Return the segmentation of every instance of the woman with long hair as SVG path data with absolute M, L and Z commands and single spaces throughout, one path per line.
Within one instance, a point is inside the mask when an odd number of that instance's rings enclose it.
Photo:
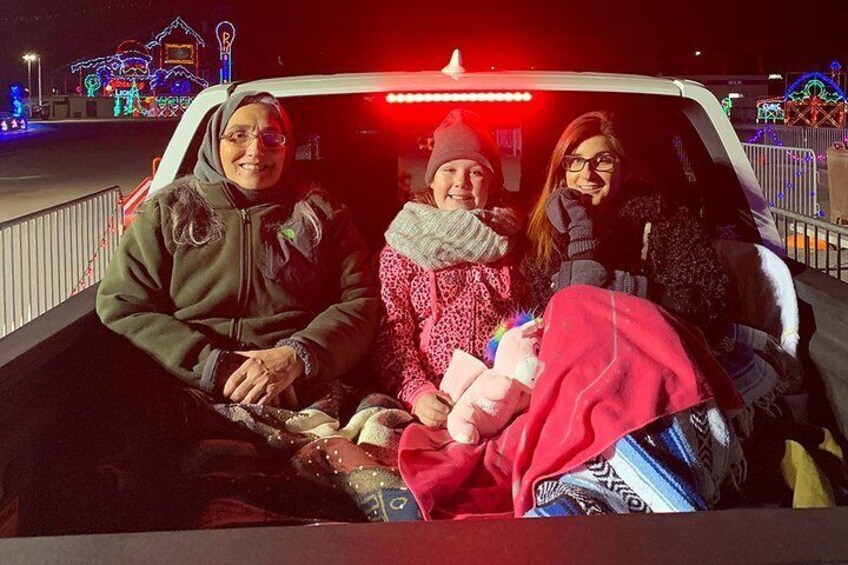
M 542 193 L 530 216 L 528 231 L 530 247 L 524 269 L 533 283 L 535 304 L 542 309 L 555 290 L 580 283 L 606 288 L 650 299 L 710 334 L 720 334 L 729 318 L 732 303 L 731 282 L 711 244 L 710 234 L 697 215 L 672 194 L 650 193 L 634 172 L 634 163 L 630 162 L 613 116 L 609 112 L 597 111 L 583 114 L 570 123 L 562 133 L 551 156 Z

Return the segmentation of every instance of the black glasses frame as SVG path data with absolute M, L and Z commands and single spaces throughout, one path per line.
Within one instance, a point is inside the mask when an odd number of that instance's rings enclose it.
M 582 171 L 588 163 L 592 172 L 611 172 L 615 170 L 619 160 L 613 153 L 604 152 L 596 155 L 588 159 L 574 155 L 568 155 L 564 156 L 561 165 L 566 172 L 577 173 Z M 610 164 L 601 166 L 602 161 L 605 163 L 611 160 Z M 579 168 L 572 168 L 576 163 L 580 163 Z

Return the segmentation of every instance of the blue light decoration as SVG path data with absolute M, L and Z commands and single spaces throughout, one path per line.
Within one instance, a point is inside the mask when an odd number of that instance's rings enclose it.
M 811 72 L 803 75 L 787 88 L 784 98 L 786 121 L 787 125 L 799 125 L 813 127 L 834 127 L 841 128 L 845 126 L 845 94 L 838 84 L 831 78 L 821 73 Z
M 102 85 L 101 78 L 96 74 L 92 73 L 87 75 L 84 81 L 84 85 L 87 93 L 87 97 L 94 97 Z
M 766 98 L 758 100 L 756 104 L 757 110 L 757 123 L 785 123 L 784 101 L 781 96 L 776 98 Z
M 10 86 L 9 95 L 11 106 L 11 114 L 13 118 L 24 119 L 25 115 L 25 107 L 23 103 L 23 87 L 17 83 Z
M 222 21 L 216 27 L 216 35 L 219 45 L 220 69 L 219 73 L 220 85 L 232 82 L 232 61 L 231 54 L 232 46 L 235 36 L 235 29 L 232 23 L 228 21 Z
M 831 73 L 831 77 L 835 79 L 837 75 L 841 72 L 842 67 L 840 63 L 838 61 L 834 60 L 835 61 L 832 61 L 830 65 Z
M 157 93 L 166 94 L 188 94 L 188 91 L 184 92 L 180 91 L 174 92 L 174 83 L 184 83 L 190 91 L 192 83 L 200 90 L 208 86 L 208 82 L 198 77 L 183 66 L 179 65 L 167 71 L 159 69 L 152 78 L 152 86 Z M 186 87 L 180 86 L 178 90 Z

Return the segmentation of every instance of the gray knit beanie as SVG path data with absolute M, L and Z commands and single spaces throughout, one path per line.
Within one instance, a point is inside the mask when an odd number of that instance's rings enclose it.
M 478 115 L 472 112 L 465 110 L 456 109 L 451 111 L 434 132 L 434 147 L 427 166 L 425 176 L 425 183 L 429 186 L 433 180 L 436 170 L 444 163 L 458 159 L 470 159 L 478 162 L 496 175 L 493 187 L 500 187 L 503 183 L 503 176 L 497 144 Z

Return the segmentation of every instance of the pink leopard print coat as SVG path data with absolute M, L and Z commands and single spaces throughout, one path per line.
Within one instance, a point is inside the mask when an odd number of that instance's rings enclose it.
M 524 304 L 527 292 L 517 273 L 517 265 L 509 258 L 485 265 L 465 264 L 434 271 L 426 271 L 388 245 L 381 251 L 379 271 L 382 299 L 385 309 L 381 319 L 372 359 L 383 389 L 410 407 L 422 392 L 437 390 L 455 348 L 462 349 L 481 358 L 486 345 L 497 325 Z

